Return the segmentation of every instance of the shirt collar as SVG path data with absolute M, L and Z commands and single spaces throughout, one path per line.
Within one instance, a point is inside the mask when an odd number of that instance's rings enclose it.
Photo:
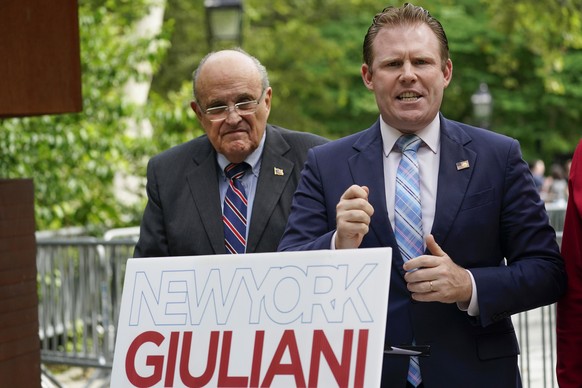
M 415 133 L 432 152 L 436 154 L 439 148 L 440 132 L 440 118 L 438 113 L 429 125 Z M 404 134 L 404 133 L 388 125 L 380 115 L 380 126 L 383 145 L 383 151 L 386 158 L 393 149 L 398 138 Z
M 250 165 L 252 170 L 253 175 L 258 176 L 260 169 L 260 159 L 263 151 L 266 138 L 266 131 L 265 131 L 257 149 L 252 152 L 244 161 Z M 219 165 L 222 176 L 225 176 L 224 170 L 228 164 L 230 164 L 229 160 L 223 154 L 217 153 L 217 161 Z

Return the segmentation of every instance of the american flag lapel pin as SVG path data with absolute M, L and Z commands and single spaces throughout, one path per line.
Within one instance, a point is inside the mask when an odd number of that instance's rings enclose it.
M 458 171 L 461 170 L 466 169 L 470 167 L 468 160 L 464 160 L 456 163 L 456 167 Z
M 279 176 L 283 176 L 284 174 L 284 170 L 280 168 L 276 167 L 274 167 L 274 175 Z

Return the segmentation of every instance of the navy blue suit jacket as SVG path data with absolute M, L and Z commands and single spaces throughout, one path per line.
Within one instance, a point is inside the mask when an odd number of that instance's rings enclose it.
M 471 271 L 476 283 L 480 313 L 479 317 L 471 317 L 454 304 L 413 302 L 403 277 L 402 261 L 389 220 L 385 200 L 382 143 L 379 121 L 366 130 L 310 150 L 292 205 L 291 214 L 278 250 L 300 250 L 329 249 L 332 236 L 336 228 L 336 206 L 343 192 L 353 184 L 370 187 L 369 200 L 375 210 L 371 220 L 370 229 L 359 248 L 394 247 L 385 343 L 393 345 L 410 344 L 414 337 L 416 344 L 431 345 L 431 356 L 419 359 L 425 387 L 521 387 L 521 382 L 517 362 L 519 347 L 510 315 L 555 302 L 565 289 L 566 280 L 563 262 L 543 204 L 536 190 L 527 164 L 522 159 L 518 142 L 505 136 L 449 120 L 441 116 L 440 157 L 436 210 L 432 231 L 437 243 L 459 265 Z M 405 387 L 409 359 L 401 356 L 384 356 L 383 387 Z M 457 162 L 468 161 L 469 168 L 457 169 Z

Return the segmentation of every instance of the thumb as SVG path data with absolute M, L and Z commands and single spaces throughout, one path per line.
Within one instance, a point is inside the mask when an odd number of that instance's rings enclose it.
M 368 199 L 369 193 L 369 187 L 365 186 L 361 186 L 361 187 L 366 193 L 366 199 Z
M 437 256 L 445 256 L 446 254 L 442 249 L 436 242 L 433 235 L 431 234 L 430 234 L 425 237 L 425 241 L 428 249 L 430 251 L 432 255 Z

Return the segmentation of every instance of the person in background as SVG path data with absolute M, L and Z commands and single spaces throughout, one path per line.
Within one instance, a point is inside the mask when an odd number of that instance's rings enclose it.
M 213 52 L 204 57 L 193 75 L 194 100 L 191 105 L 206 134 L 183 144 L 174 147 L 152 158 L 148 163 L 146 188 L 148 200 L 140 227 L 140 235 L 134 251 L 134 257 L 154 257 L 261 252 L 275 252 L 283 232 L 290 210 L 290 205 L 308 149 L 327 142 L 325 138 L 303 132 L 298 132 L 267 124 L 273 93 L 266 70 L 258 60 L 240 49 Z
M 570 174 L 572 161 L 572 160 L 570 157 L 569 159 L 567 159 L 564 165 L 566 179 L 567 177 L 567 180 Z
M 549 202 L 566 205 L 568 190 L 567 175 L 565 175 L 565 171 L 561 164 L 557 163 L 553 163 L 551 167 L 551 173 L 549 179 L 549 186 L 548 193 L 546 201 Z
M 516 140 L 490 131 L 446 119 L 440 112 L 444 91 L 451 81 L 453 70 L 447 39 L 441 23 L 422 8 L 408 3 L 400 7 L 388 7 L 375 16 L 364 39 L 361 73 L 365 86 L 374 93 L 380 113 L 379 119 L 368 129 L 310 150 L 293 202 L 287 227 L 279 246 L 280 251 L 392 247 L 392 266 L 385 343 L 393 346 L 410 345 L 431 347 L 429 357 L 383 355 L 382 387 L 522 387 L 518 363 L 519 346 L 510 315 L 553 303 L 566 291 L 566 277 L 555 234 Z
M 540 159 L 534 159 L 529 165 L 530 170 L 532 174 L 536 187 L 539 193 L 541 193 L 544 186 L 545 175 L 545 163 Z
M 582 139 L 576 149 L 570 167 L 568 185 L 569 193 L 563 232 L 561 250 L 565 263 L 568 279 L 568 288 L 565 295 L 557 303 L 557 365 L 556 369 L 558 383 L 561 388 L 577 388 L 582 387 Z

